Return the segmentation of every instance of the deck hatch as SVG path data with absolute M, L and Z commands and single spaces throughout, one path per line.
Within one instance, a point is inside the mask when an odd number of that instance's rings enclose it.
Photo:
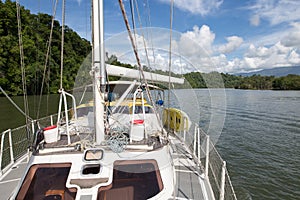
M 155 160 L 135 160 L 133 161 L 116 161 L 114 164 L 113 176 L 113 180 L 112 184 L 104 187 L 100 187 L 98 191 L 98 200 L 113 200 L 117 199 L 130 200 L 134 200 L 147 199 L 152 197 L 158 194 L 163 189 L 163 185 L 159 169 Z
M 87 161 L 97 161 L 102 159 L 103 157 L 104 151 L 102 149 L 98 149 L 94 148 L 96 149 L 87 149 L 84 154 L 84 160 Z
M 84 165 L 82 169 L 82 174 L 84 175 L 95 174 L 99 174 L 100 172 L 101 167 L 100 164 L 87 164 L 89 165 Z
M 16 198 L 18 200 L 46 199 L 57 199 L 70 200 L 74 200 L 77 192 L 77 188 L 66 188 L 66 184 L 67 178 L 69 174 L 71 166 L 71 163 L 54 163 L 52 164 L 40 164 L 32 165 L 29 170 L 24 180 Z

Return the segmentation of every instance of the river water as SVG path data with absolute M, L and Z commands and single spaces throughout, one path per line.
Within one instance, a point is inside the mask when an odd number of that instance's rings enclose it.
M 218 124 L 220 133 L 215 138 L 216 145 L 222 157 L 227 163 L 227 167 L 233 184 L 237 194 L 238 199 L 281 199 L 285 200 L 300 199 L 300 91 L 259 91 L 226 89 L 225 92 L 216 90 L 212 92 L 205 89 L 194 90 L 199 102 L 200 114 L 200 124 L 204 130 L 212 134 L 214 130 L 209 122 L 214 118 Z M 0 132 L 9 128 L 13 128 L 22 125 L 24 122 L 23 116 L 13 107 L 7 99 L 0 97 Z M 42 116 L 53 113 L 57 110 L 58 95 L 51 95 L 49 102 L 49 106 L 42 105 Z M 38 97 L 30 97 L 31 114 L 37 112 Z M 21 108 L 22 106 L 22 97 L 15 97 L 14 99 Z M 214 96 L 214 101 L 210 100 L 212 95 Z M 45 101 L 48 98 L 43 97 Z
M 11 102 L 5 97 L 0 97 L 0 132 L 4 131 L 10 128 L 12 129 L 21 126 L 25 124 L 25 118 Z M 38 119 L 39 118 L 55 113 L 58 109 L 59 95 L 55 94 L 54 95 L 42 96 L 41 103 L 39 107 L 40 96 L 28 96 L 29 112 L 30 117 L 34 119 L 39 115 Z M 12 99 L 18 107 L 24 111 L 23 96 L 15 96 L 17 97 L 12 97 Z M 39 110 L 39 114 L 37 114 L 38 112 Z
M 200 123 L 207 130 L 206 125 L 211 116 L 212 110 L 216 110 L 225 114 L 225 123 L 216 145 L 222 157 L 227 163 L 227 167 L 237 194 L 238 199 L 279 199 L 285 200 L 300 199 L 300 91 L 275 91 L 231 90 L 225 90 L 226 98 L 225 106 L 210 106 L 211 102 L 207 100 L 208 93 L 207 90 L 197 90 L 198 97 L 202 102 L 201 110 L 202 116 Z

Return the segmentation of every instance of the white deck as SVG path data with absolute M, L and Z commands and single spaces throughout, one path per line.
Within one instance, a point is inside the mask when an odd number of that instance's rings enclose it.
M 210 193 L 210 188 L 200 167 L 196 165 L 193 161 L 192 157 L 183 144 L 177 139 L 171 136 L 171 156 L 172 156 L 176 174 L 176 184 L 175 199 L 181 200 L 182 199 L 199 200 L 214 199 Z M 24 157 L 9 170 L 7 172 L 0 181 L 0 187 L 1 199 L 8 199 L 18 184 L 27 164 L 27 157 Z
M 207 182 L 204 174 L 200 167 L 193 161 L 192 156 L 187 150 L 183 143 L 182 143 L 177 139 L 171 137 L 171 141 L 172 155 L 175 168 L 176 176 L 176 188 L 175 199 L 203 200 L 210 199 L 214 199 L 210 193 L 210 187 Z
M 23 156 L 18 162 L 13 165 L 11 169 L 10 169 L 1 177 L 0 182 L 0 189 L 1 199 L 5 200 L 9 198 L 19 183 L 19 182 L 21 178 L 22 177 L 27 165 L 27 156 Z

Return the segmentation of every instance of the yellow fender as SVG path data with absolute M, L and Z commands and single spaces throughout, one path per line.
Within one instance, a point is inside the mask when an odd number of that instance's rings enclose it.
M 166 128 L 174 129 L 172 130 L 177 131 L 179 131 L 188 130 L 189 126 L 189 120 L 186 114 L 182 111 L 178 109 L 174 108 L 165 108 L 163 112 L 163 123 Z

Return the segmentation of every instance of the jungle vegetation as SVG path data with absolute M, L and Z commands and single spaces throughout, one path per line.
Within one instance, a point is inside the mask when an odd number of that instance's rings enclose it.
M 291 74 L 283 77 L 265 76 L 257 75 L 255 74 L 251 76 L 239 76 L 228 74 L 213 72 L 207 74 L 198 72 L 192 72 L 184 75 L 184 77 L 189 81 L 190 85 L 194 88 L 207 88 L 208 82 L 214 82 L 211 80 L 218 79 L 214 83 L 210 84 L 209 88 L 218 88 L 222 87 L 229 88 L 241 89 L 262 90 L 300 90 L 300 76 Z M 223 83 L 221 85 L 219 79 L 221 79 Z
M 27 94 L 40 94 L 43 77 L 47 48 L 49 41 L 52 17 L 46 14 L 32 14 L 22 6 L 20 10 L 21 13 L 22 35 L 24 58 L 24 63 L 26 76 Z M 17 14 L 16 3 L 9 0 L 4 2 L 0 1 L 0 86 L 10 95 L 18 95 L 23 94 L 22 84 L 19 43 L 18 35 Z M 66 90 L 70 90 L 73 86 L 77 71 L 84 59 L 91 50 L 90 42 L 82 38 L 75 32 L 67 26 L 65 26 L 64 47 L 64 65 L 63 84 Z M 58 21 L 54 21 L 54 25 L 51 46 L 50 55 L 46 71 L 44 93 L 57 93 L 60 85 L 61 40 L 61 31 L 62 27 Z

